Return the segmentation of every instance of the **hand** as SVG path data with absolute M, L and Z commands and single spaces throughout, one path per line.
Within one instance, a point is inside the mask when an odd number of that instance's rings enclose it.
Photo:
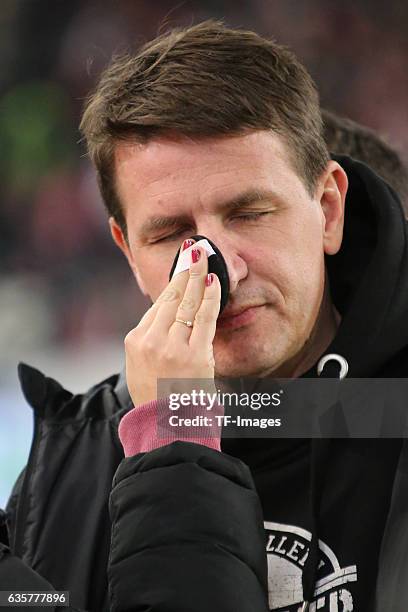
M 125 339 L 127 387 L 135 406 L 157 399 L 157 379 L 171 379 L 169 386 L 160 395 L 164 397 L 172 393 L 189 392 L 194 386 L 193 381 L 186 388 L 186 381 L 180 381 L 176 379 L 207 379 L 206 383 L 210 380 L 210 390 L 206 387 L 206 391 L 215 392 L 214 375 L 215 362 L 213 352 L 213 341 L 216 330 L 216 323 L 220 308 L 221 288 L 217 275 L 213 274 L 213 282 L 207 287 L 205 283 L 208 269 L 207 253 L 203 247 L 197 247 L 200 254 L 198 261 L 191 264 L 190 269 L 176 275 L 170 282 L 155 302 L 132 331 L 128 333 Z M 193 328 L 177 321 L 176 318 L 193 321 Z

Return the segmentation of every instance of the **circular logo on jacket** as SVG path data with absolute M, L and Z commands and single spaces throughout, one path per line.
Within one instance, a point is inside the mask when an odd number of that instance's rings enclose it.
M 267 538 L 267 545 L 269 608 L 278 612 L 298 612 L 303 604 L 302 574 L 309 552 L 312 536 L 310 532 L 300 527 L 272 522 L 264 522 Z M 320 558 L 313 602 L 309 608 L 310 612 L 353 612 L 353 597 L 350 589 L 343 586 L 357 581 L 357 566 L 353 565 L 342 568 L 333 550 L 319 539 Z

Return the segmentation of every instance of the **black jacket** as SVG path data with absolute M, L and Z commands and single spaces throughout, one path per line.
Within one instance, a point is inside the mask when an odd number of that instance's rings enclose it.
M 73 396 L 32 368 L 20 364 L 19 371 L 24 392 L 34 410 L 35 420 L 34 438 L 27 466 L 15 485 L 7 507 L 11 551 L 38 574 L 39 588 L 44 584 L 43 577 L 58 590 L 69 590 L 72 604 L 77 608 L 95 611 L 153 610 L 196 611 L 266 611 L 266 569 L 261 509 L 248 467 L 239 460 L 193 443 L 177 442 L 151 452 L 125 459 L 117 433 L 118 421 L 131 406 L 130 401 L 122 408 L 115 387 L 118 377 L 113 377 L 96 386 L 84 396 Z M 6 554 L 0 563 L 0 585 L 11 589 L 9 576 L 12 571 L 14 588 L 34 587 L 27 579 L 27 568 Z M 7 572 L 7 564 L 15 566 Z
M 41 589 L 46 581 L 56 589 L 70 591 L 72 608 L 98 612 L 210 612 L 234 612 L 297 611 L 310 590 L 317 610 L 373 612 L 376 583 L 380 611 L 400 612 L 407 609 L 407 599 L 401 587 L 405 582 L 405 552 L 397 543 L 402 542 L 407 522 L 403 523 L 400 539 L 394 536 L 397 519 L 406 518 L 405 481 L 397 467 L 401 460 L 401 440 L 332 439 L 316 444 L 308 440 L 222 439 L 222 453 L 192 443 L 176 442 L 148 453 L 125 459 L 117 433 L 118 421 L 132 407 L 122 376 L 113 376 L 80 395 L 73 395 L 55 381 L 21 363 L 19 371 L 23 392 L 34 413 L 34 435 L 28 463 L 15 485 L 6 509 L 8 541 L 0 550 L 0 588 L 32 588 L 36 579 Z M 408 373 L 408 330 L 407 229 L 400 203 L 391 189 L 362 164 L 346 158 L 340 159 L 351 181 L 346 204 L 346 224 L 341 252 L 327 260 L 333 299 L 343 318 L 337 334 L 327 353 L 338 353 L 348 360 L 350 377 L 406 377 Z M 317 377 L 315 366 L 304 377 Z M 379 565 L 381 545 L 385 561 Z M 392 491 L 395 499 L 390 512 Z

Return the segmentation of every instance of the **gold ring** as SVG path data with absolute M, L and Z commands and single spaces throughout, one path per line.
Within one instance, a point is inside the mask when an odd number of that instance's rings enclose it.
M 177 318 L 176 319 L 175 321 L 178 322 L 182 323 L 189 327 L 193 327 L 193 322 L 191 321 L 181 319 Z

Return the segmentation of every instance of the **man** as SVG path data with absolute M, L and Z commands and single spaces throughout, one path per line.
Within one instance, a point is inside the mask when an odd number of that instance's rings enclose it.
M 82 395 L 73 396 L 56 382 L 27 366 L 19 366 L 23 390 L 36 415 L 35 435 L 26 472 L 21 475 L 7 506 L 11 552 L 56 588 L 70 590 L 72 605 L 89 610 L 250 611 L 281 610 L 373 611 L 379 554 L 401 448 L 399 441 L 346 439 L 322 440 L 199 439 L 162 445 L 152 426 L 157 405 L 155 392 L 157 379 L 245 376 L 301 378 L 350 376 L 355 377 L 404 377 L 408 368 L 406 312 L 406 229 L 401 206 L 388 186 L 363 165 L 349 159 L 331 160 L 324 142 L 317 94 L 309 74 L 289 51 L 250 32 L 229 29 L 214 21 L 165 35 L 147 45 L 134 57 L 116 58 L 106 70 L 88 103 L 81 123 L 109 213 L 112 236 L 126 256 L 142 290 L 154 303 L 126 340 L 126 376 L 131 398 L 127 395 L 123 376 L 113 376 Z M 199 233 L 217 243 L 227 263 L 230 285 L 229 304 L 218 319 L 220 287 L 216 277 L 207 278 L 207 254 L 187 241 Z M 180 244 L 193 253 L 190 268 L 168 281 L 169 270 Z

